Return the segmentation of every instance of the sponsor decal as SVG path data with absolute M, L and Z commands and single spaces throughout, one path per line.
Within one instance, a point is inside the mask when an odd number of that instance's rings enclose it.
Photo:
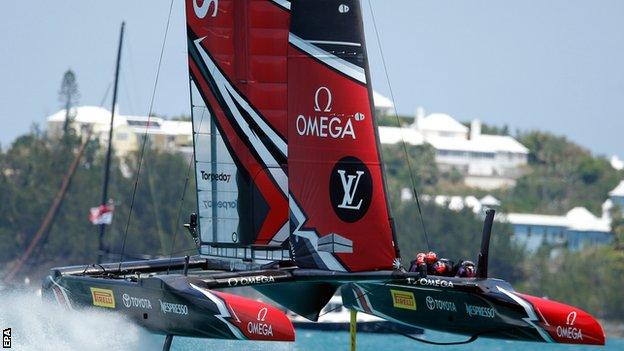
M 90 287 L 92 298 L 92 302 L 94 306 L 109 308 L 115 308 L 115 299 L 112 290 L 107 289 L 97 288 Z
M 315 100 L 314 111 L 319 112 L 331 112 L 332 102 L 332 95 L 331 90 L 330 90 L 326 87 L 319 87 L 315 93 Z M 321 108 L 321 104 L 319 103 L 321 95 L 325 95 L 327 97 L 325 106 L 322 110 Z
M 198 18 L 203 19 L 208 13 L 212 5 L 213 10 L 211 16 L 216 18 L 218 11 L 219 0 L 193 0 L 193 6 L 195 14 Z M 199 5 L 200 1 L 203 4 Z
M 344 222 L 352 223 L 361 219 L 366 213 L 371 202 L 373 190 L 372 178 L 369 170 L 365 164 L 357 158 L 351 156 L 347 156 L 339 160 L 335 165 L 331 173 L 329 182 L 330 188 L 330 198 L 335 213 Z
M 149 300 L 150 299 L 133 297 L 126 293 L 125 292 L 122 296 L 122 300 L 123 304 L 126 308 L 132 308 L 130 307 L 145 309 L 152 309 L 151 301 Z
M 202 179 L 207 181 L 214 182 L 222 182 L 229 183 L 231 179 L 231 174 L 227 174 L 222 172 L 220 173 L 214 173 L 206 172 L 202 170 L 200 173 Z
M 454 303 L 454 302 L 442 300 L 435 299 L 430 296 L 426 296 L 426 304 L 429 310 L 439 310 L 444 311 L 457 312 L 457 309 Z
M 566 322 L 566 326 L 556 326 L 556 332 L 558 337 L 563 338 L 574 340 L 583 340 L 582 333 L 582 329 L 574 327 L 576 320 L 577 314 L 574 310 L 567 315 Z
M 258 275 L 260 276 L 240 277 L 235 277 L 227 279 L 228 286 L 232 287 L 235 286 L 242 286 L 255 284 L 270 283 L 275 282 L 274 276 Z
M 159 299 L 161 310 L 164 314 L 171 313 L 177 314 L 180 315 L 188 315 L 188 306 L 183 304 L 170 303 Z
M 11 348 L 12 346 L 12 335 L 11 337 L 12 329 L 10 328 L 4 328 L 2 332 L 2 340 L 3 348 Z
M 495 308 L 489 307 L 480 306 L 465 304 L 466 311 L 469 316 L 472 317 L 476 316 L 480 317 L 489 318 L 495 318 L 496 312 Z
M 412 292 L 409 292 L 390 289 L 391 293 L 394 307 L 397 308 L 412 310 L 416 310 L 417 308 L 416 301 Z
M 353 121 L 361 121 L 365 119 L 365 115 L 360 112 L 356 113 L 352 116 L 341 114 L 332 113 L 332 101 L 333 97 L 330 89 L 326 87 L 321 87 L 316 90 L 314 97 L 314 111 L 316 114 L 309 116 L 305 116 L 301 114 L 296 118 L 295 124 L 297 132 L 300 136 L 313 136 L 322 138 L 341 139 L 350 138 L 355 140 L 356 136 Z
M 453 288 L 454 286 L 452 281 L 444 280 L 445 279 L 431 278 L 413 278 L 409 277 L 407 278 L 407 282 L 408 284 L 417 285 L 428 286 Z
M 229 201 L 217 200 L 219 201 L 205 200 L 204 199 L 203 204 L 204 208 L 213 208 L 213 207 L 217 208 L 230 209 L 236 209 L 237 207 L 238 202 L 237 200 Z
M 350 7 L 348 5 L 344 4 L 340 4 L 338 9 L 340 13 L 346 13 L 350 11 Z
M 268 308 L 264 307 L 258 311 L 257 320 L 256 322 L 248 322 L 247 327 L 247 331 L 251 334 L 261 335 L 266 336 L 273 336 L 272 328 L 272 324 L 265 323 L 266 316 L 268 312 Z

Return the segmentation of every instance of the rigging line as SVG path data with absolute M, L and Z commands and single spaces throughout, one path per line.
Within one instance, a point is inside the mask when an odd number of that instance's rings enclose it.
M 102 107 L 105 103 L 112 85 L 112 82 L 109 82 L 109 83 L 101 100 L 99 106 Z
M 182 250 L 172 251 L 171 254 L 189 253 L 190 252 L 197 251 L 197 249 L 195 246 L 194 248 L 180 249 Z
M 125 89 L 122 89 L 124 92 L 125 97 L 127 101 L 128 107 L 132 114 L 136 114 L 138 110 L 136 109 L 135 108 L 133 101 L 129 92 L 130 92 L 130 86 L 127 81 L 126 75 L 121 75 L 122 86 L 123 85 Z
M 415 181 L 413 169 L 410 160 L 405 140 L 403 136 L 403 132 L 401 128 L 400 121 L 396 107 L 396 104 L 394 94 L 390 80 L 381 42 L 375 19 L 373 8 L 370 0 L 368 0 L 371 16 L 376 37 L 379 48 L 381 58 L 392 101 L 395 106 L 395 110 L 394 112 L 397 123 L 397 127 L 401 130 L 400 132 L 402 145 L 410 177 L 413 192 L 416 202 L 422 228 L 426 244 L 428 250 L 431 250 L 431 248 L 420 203 Z
M 158 62 L 154 85 L 151 97 L 147 122 L 145 127 L 145 131 L 143 135 L 141 149 L 139 157 L 136 175 L 131 199 L 131 203 L 125 227 L 123 238 L 120 261 L 119 264 L 119 271 L 121 271 L 121 265 L 124 260 L 124 253 L 126 245 L 128 233 L 134 206 L 142 163 L 148 138 L 148 131 L 150 127 L 150 122 L 153 110 L 154 103 L 160 72 L 167 37 L 169 30 L 172 11 L 174 0 L 171 0 L 168 17 L 167 19 L 165 32 Z
M 174 234 L 172 239 L 171 248 L 169 256 L 169 263 L 167 267 L 167 274 L 169 274 L 171 264 L 178 232 L 179 224 L 181 213 L 184 203 L 189 181 L 191 167 L 193 163 L 195 157 L 194 155 L 190 157 L 189 162 L 187 169 L 185 181 L 176 218 L 175 225 Z M 201 132 L 201 128 L 206 109 L 202 109 L 202 113 L 200 119 L 199 125 L 197 130 Z M 191 106 L 191 110 L 194 108 Z M 192 116 L 192 110 L 191 113 Z
M 157 193 L 155 189 L 153 176 L 148 167 L 147 163 L 145 166 L 149 194 L 153 204 L 152 208 L 154 213 L 156 226 L 157 236 L 160 242 L 161 247 L 164 252 L 165 249 L 165 244 L 166 234 L 163 228 L 162 222 L 160 214 L 160 208 Z M 154 165 L 149 165 L 150 167 Z

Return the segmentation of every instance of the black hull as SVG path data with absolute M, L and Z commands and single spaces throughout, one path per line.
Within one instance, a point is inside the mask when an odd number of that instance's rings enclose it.
M 294 328 L 284 313 L 270 305 L 214 290 L 245 286 L 254 288 L 296 313 L 314 321 L 336 290 L 341 289 L 344 307 L 374 315 L 406 327 L 432 329 L 474 337 L 485 337 L 527 341 L 581 344 L 605 344 L 603 329 L 592 316 L 577 308 L 515 292 L 508 283 L 495 279 L 433 277 L 421 278 L 417 274 L 393 271 L 350 273 L 304 269 L 276 264 L 268 268 L 248 264 L 234 265 L 225 261 L 213 261 L 196 257 L 186 264 L 183 259 L 145 261 L 103 265 L 97 268 L 73 267 L 54 269 L 44 283 L 43 293 L 70 307 L 97 307 L 121 313 L 155 333 L 196 337 L 230 339 L 275 340 L 294 340 Z M 165 274 L 168 266 L 174 271 L 190 269 L 187 276 L 179 274 Z M 315 328 L 337 328 L 316 323 Z M 358 330 L 369 328 L 362 323 Z M 299 325 L 305 329 L 311 324 Z
M 63 274 L 72 271 L 72 267 L 58 270 L 53 270 L 53 274 L 45 278 L 42 291 L 43 297 L 56 301 L 69 308 L 97 308 L 121 314 L 152 332 L 159 334 L 220 339 L 294 341 L 294 330 L 290 321 L 282 311 L 264 303 L 209 289 L 205 281 L 196 277 L 173 274 L 165 274 L 142 277 L 132 276 L 101 275 Z M 141 270 L 150 262 L 141 262 Z M 154 262 L 157 267 L 162 262 Z

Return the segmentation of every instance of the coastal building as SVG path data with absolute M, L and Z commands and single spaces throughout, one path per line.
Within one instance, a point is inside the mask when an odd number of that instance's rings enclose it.
M 504 215 L 504 220 L 513 226 L 512 239 L 517 243 L 524 246 L 528 252 L 535 253 L 542 245 L 550 245 L 558 247 L 565 247 L 571 250 L 579 250 L 589 246 L 606 245 L 612 242 L 613 238 L 610 220 L 605 216 L 597 217 L 584 207 L 575 207 L 562 216 L 520 213 L 509 213 Z
M 463 175 L 465 183 L 470 186 L 485 189 L 493 189 L 514 186 L 517 178 L 521 176 L 528 159 L 528 149 L 512 137 L 504 135 L 491 135 L 481 133 L 481 122 L 477 120 L 472 120 L 470 129 L 447 114 L 439 113 L 433 113 L 425 116 L 423 109 L 419 107 L 414 123 L 400 128 L 383 126 L 379 127 L 380 143 L 385 144 L 395 144 L 403 142 L 413 145 L 430 144 L 436 151 L 436 162 L 442 171 L 449 171 L 456 170 Z
M 451 210 L 456 211 L 460 211 L 464 209 L 469 209 L 474 213 L 478 215 L 483 214 L 486 208 L 492 208 L 496 209 L 500 206 L 501 202 L 491 195 L 486 195 L 480 199 L 472 195 L 466 196 L 433 195 L 432 195 L 424 194 L 418 198 L 423 202 L 432 202 L 441 207 L 446 207 Z M 401 192 L 401 201 L 405 202 L 413 200 L 413 194 L 411 188 L 403 188 Z
M 609 199 L 612 203 L 612 205 L 618 206 L 621 211 L 624 211 L 624 180 L 623 180 L 612 190 L 609 193 Z
M 119 157 L 138 150 L 141 145 L 143 135 L 147 133 L 151 147 L 160 150 L 192 154 L 192 125 L 190 121 L 176 121 L 155 117 L 150 117 L 148 126 L 148 116 L 135 116 L 116 114 L 113 127 L 114 150 Z M 104 108 L 93 106 L 81 106 L 76 108 L 70 127 L 80 136 L 85 136 L 88 130 L 92 129 L 92 137 L 98 139 L 103 146 L 107 145 L 109 136 L 111 112 Z M 62 136 L 65 117 L 65 110 L 61 110 L 47 118 L 47 132 L 50 137 L 57 138 Z
M 135 151 L 140 147 L 143 135 L 147 132 L 152 147 L 161 150 L 192 154 L 192 123 L 188 121 L 176 121 L 155 117 L 149 118 L 149 125 L 147 116 L 138 116 L 124 115 L 119 113 L 115 115 L 113 136 L 115 153 L 119 156 L 123 156 Z M 87 130 L 92 129 L 92 137 L 98 139 L 103 146 L 108 145 L 111 111 L 105 108 L 94 106 L 80 106 L 72 109 L 72 121 L 71 126 L 78 135 L 86 135 Z M 66 113 L 64 109 L 47 117 L 47 134 L 53 138 L 58 138 L 62 136 Z M 372 92 L 375 106 L 375 112 L 377 116 L 394 115 L 394 105 L 390 99 L 376 92 Z
M 508 223 L 512 227 L 511 237 L 514 242 L 523 247 L 529 253 L 535 253 L 542 246 L 547 245 L 557 248 L 566 248 L 570 250 L 580 250 L 586 247 L 611 244 L 613 238 L 610 213 L 612 206 L 611 199 L 607 199 L 602 207 L 603 212 L 601 217 L 597 217 L 584 207 L 575 207 L 564 215 L 550 215 L 526 213 L 498 213 L 495 220 Z M 498 209 L 501 205 L 500 201 L 491 195 L 487 195 L 479 199 L 474 196 L 461 196 L 431 195 L 425 194 L 421 196 L 422 202 L 432 202 L 441 207 L 445 207 L 454 211 L 469 209 L 478 216 L 483 216 L 486 208 Z M 401 201 L 412 201 L 412 194 L 410 188 L 404 188 L 401 193 Z
M 388 116 L 395 114 L 395 107 L 393 103 L 390 99 L 379 93 L 373 90 L 373 100 L 375 111 L 375 116 L 379 117 Z

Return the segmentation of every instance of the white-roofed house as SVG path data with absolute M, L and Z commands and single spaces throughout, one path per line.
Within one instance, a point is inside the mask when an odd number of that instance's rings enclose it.
M 504 220 L 513 226 L 513 241 L 525 246 L 528 252 L 534 253 L 543 245 L 547 244 L 559 247 L 566 247 L 571 250 L 579 250 L 585 247 L 610 244 L 613 239 L 610 220 L 604 217 L 597 217 L 584 207 L 575 207 L 562 216 L 522 213 L 509 213 L 504 215 Z
M 385 116 L 392 115 L 395 113 L 395 108 L 394 103 L 390 99 L 383 95 L 373 90 L 373 101 L 375 109 L 375 115 L 377 118 Z
M 131 116 L 116 114 L 113 129 L 113 149 L 118 156 L 122 156 L 137 150 L 140 146 L 143 134 L 147 133 L 152 147 L 161 150 L 188 153 L 192 153 L 192 125 L 190 121 L 172 121 L 157 117 L 151 117 L 147 126 L 148 116 Z M 93 131 L 92 138 L 98 138 L 103 147 L 107 145 L 110 125 L 111 112 L 105 108 L 93 106 L 81 106 L 75 108 L 74 117 L 70 126 L 79 135 L 84 136 L 91 127 Z M 62 135 L 65 118 L 65 110 L 61 110 L 47 118 L 47 133 L 52 138 L 58 138 Z
M 612 205 L 618 206 L 622 212 L 623 210 L 624 212 L 624 180 L 622 180 L 614 189 L 609 192 L 609 198 L 612 202 Z
M 433 113 L 425 116 L 423 109 L 419 108 L 413 125 L 400 128 L 396 127 L 379 127 L 380 143 L 385 144 L 395 144 L 403 142 L 413 145 L 430 144 L 436 151 L 436 162 L 442 171 L 458 170 L 464 177 L 465 183 L 470 186 L 486 189 L 492 189 L 515 185 L 515 180 L 521 175 L 528 159 L 528 149 L 512 137 L 503 135 L 487 135 L 481 133 L 481 123 L 477 120 L 473 120 L 470 129 L 447 114 L 439 113 Z

